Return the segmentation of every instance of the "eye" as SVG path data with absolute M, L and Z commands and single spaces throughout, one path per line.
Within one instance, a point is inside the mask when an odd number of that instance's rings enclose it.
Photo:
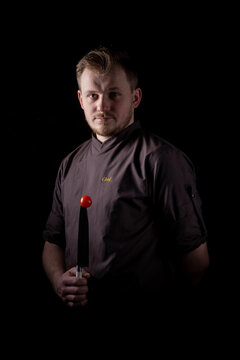
M 117 92 L 110 92 L 109 95 L 110 98 L 113 99 L 117 98 L 117 97 L 121 95 Z
M 93 93 L 89 93 L 91 94 L 88 94 L 88 98 L 92 100 L 98 99 L 97 98 L 97 94 Z

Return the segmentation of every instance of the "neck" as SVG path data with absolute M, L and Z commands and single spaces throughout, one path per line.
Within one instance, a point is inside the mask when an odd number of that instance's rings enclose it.
M 120 127 L 114 132 L 110 135 L 103 135 L 96 133 L 95 135 L 99 142 L 103 143 L 107 140 L 113 137 L 114 136 L 118 135 L 119 133 L 134 123 L 134 119 L 133 119 L 124 127 Z

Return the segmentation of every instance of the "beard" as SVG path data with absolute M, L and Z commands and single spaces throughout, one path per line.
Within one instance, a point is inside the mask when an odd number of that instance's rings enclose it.
M 133 123 L 133 110 L 134 109 L 130 108 L 128 113 L 124 119 L 123 119 L 119 122 L 113 114 L 107 114 L 109 113 L 104 114 L 104 117 L 108 118 L 108 117 L 112 118 L 109 120 L 107 119 L 98 124 L 96 122 L 97 115 L 94 116 L 92 121 L 90 121 L 85 117 L 86 121 L 93 132 L 97 137 L 97 135 L 108 138 L 112 137 L 116 135 L 131 124 Z

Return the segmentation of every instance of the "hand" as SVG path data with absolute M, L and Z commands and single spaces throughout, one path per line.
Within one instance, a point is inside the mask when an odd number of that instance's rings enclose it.
M 82 273 L 83 277 L 81 278 L 76 277 L 76 269 L 77 268 L 73 267 L 68 270 L 60 276 L 56 287 L 56 291 L 58 295 L 66 305 L 70 307 L 85 306 L 88 301 L 87 297 L 88 289 L 88 279 L 90 275 L 84 268 Z

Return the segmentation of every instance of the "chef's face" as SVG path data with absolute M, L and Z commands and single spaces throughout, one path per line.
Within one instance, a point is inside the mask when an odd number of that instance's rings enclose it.
M 80 83 L 80 89 L 78 92 L 78 97 L 82 108 L 84 112 L 87 123 L 95 134 L 98 140 L 102 142 L 115 135 L 134 122 L 134 110 L 140 103 L 142 95 L 141 89 L 139 88 L 132 90 L 129 80 L 128 80 L 125 72 L 119 65 L 115 65 L 110 72 L 106 74 L 102 74 L 95 70 L 87 67 L 82 73 Z

